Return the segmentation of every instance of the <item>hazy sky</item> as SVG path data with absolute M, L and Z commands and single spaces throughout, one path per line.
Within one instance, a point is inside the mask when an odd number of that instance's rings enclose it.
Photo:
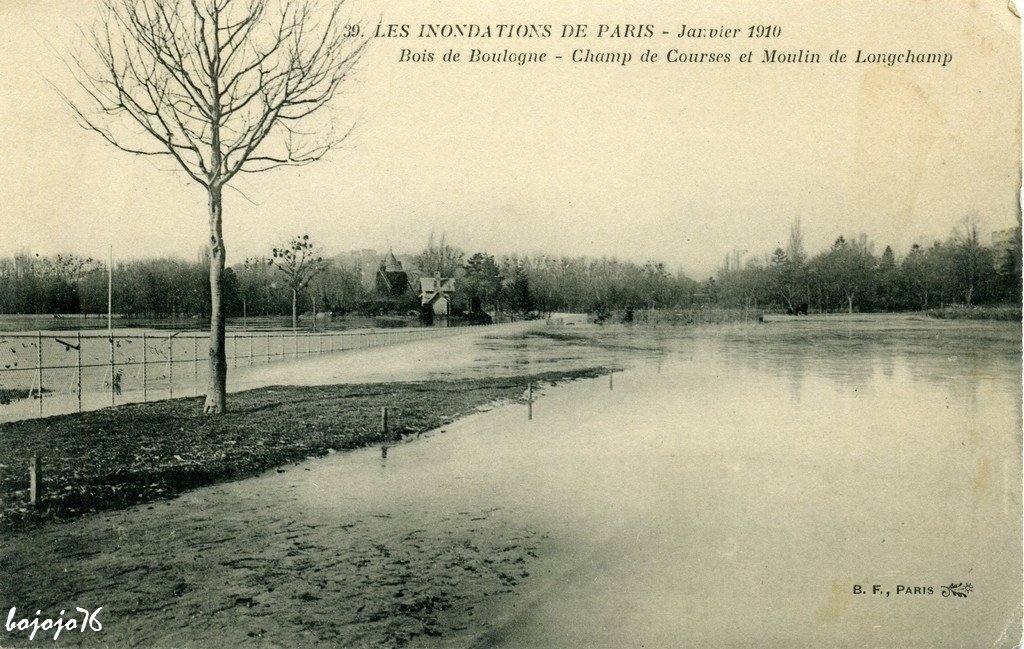
M 659 260 L 696 276 L 707 276 L 733 248 L 762 254 L 785 242 L 791 219 L 800 217 L 810 252 L 824 248 L 839 234 L 868 233 L 880 248 L 890 242 L 901 255 L 912 242 L 945 238 L 965 215 L 975 214 L 988 232 L 1015 223 L 1021 146 L 1019 24 L 1002 1 L 729 2 L 710 9 L 705 2 L 522 1 L 359 0 L 351 10 L 369 23 L 389 23 L 548 23 L 558 32 L 563 23 L 654 24 L 652 39 L 542 39 L 375 40 L 338 103 L 340 119 L 358 124 L 347 145 L 317 165 L 240 178 L 225 196 L 225 234 L 230 262 L 266 252 L 290 235 L 307 232 L 331 253 L 360 248 L 418 250 L 433 229 L 467 251 L 536 252 Z M 206 240 L 205 194 L 167 159 L 132 158 L 78 127 L 47 80 L 59 86 L 69 82 L 60 57 L 76 44 L 75 24 L 89 24 L 98 12 L 87 0 L 0 0 L 0 230 L 0 255 L 23 249 L 104 256 L 109 242 L 118 258 L 171 255 L 194 258 Z M 951 52 L 950 65 L 789 64 L 735 63 L 738 54 L 752 49 L 758 62 L 765 47 L 829 54 L 832 50 Z M 545 51 L 565 58 L 540 65 L 399 63 L 400 48 L 428 49 Z M 730 52 L 734 62 L 725 65 L 636 61 L 647 47 L 663 56 L 669 50 Z M 628 66 L 570 62 L 574 48 L 633 53 Z M 736 26 L 745 32 L 736 39 L 675 39 L 682 24 L 701 27 Z M 774 41 L 751 41 L 744 36 L 750 24 L 779 25 L 784 33 Z

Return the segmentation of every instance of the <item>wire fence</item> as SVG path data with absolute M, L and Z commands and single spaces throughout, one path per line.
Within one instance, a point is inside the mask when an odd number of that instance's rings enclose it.
M 208 371 L 208 333 L 148 331 L 138 333 L 76 332 L 49 331 L 0 333 L 0 413 L 8 419 L 87 410 L 131 402 L 159 400 L 196 394 L 205 383 Z M 477 327 L 438 327 L 317 332 L 299 331 L 231 332 L 226 333 L 225 350 L 229 369 L 254 366 L 314 355 L 335 353 L 438 338 L 463 333 Z

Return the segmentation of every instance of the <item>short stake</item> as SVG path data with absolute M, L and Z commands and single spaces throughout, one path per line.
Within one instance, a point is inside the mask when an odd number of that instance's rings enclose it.
M 37 508 L 41 506 L 42 497 L 41 482 L 42 477 L 41 472 L 41 458 L 37 455 L 33 455 L 29 469 L 29 489 L 30 505 Z
M 528 420 L 532 420 L 533 416 L 533 386 L 531 381 L 528 385 Z

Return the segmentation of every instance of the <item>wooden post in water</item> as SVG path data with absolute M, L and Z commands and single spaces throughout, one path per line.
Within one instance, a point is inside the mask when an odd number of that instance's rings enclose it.
M 29 468 L 29 495 L 30 505 L 37 508 L 40 507 L 42 498 L 41 485 L 41 458 L 37 455 L 33 455 L 31 461 Z
M 388 408 L 386 406 L 381 408 L 381 435 L 386 439 L 389 433 L 388 412 Z
M 614 387 L 614 381 L 613 376 L 614 378 L 614 372 L 609 373 L 609 390 L 612 391 Z
M 533 386 L 531 381 L 528 385 L 528 420 L 532 420 L 533 410 L 532 408 L 533 404 Z

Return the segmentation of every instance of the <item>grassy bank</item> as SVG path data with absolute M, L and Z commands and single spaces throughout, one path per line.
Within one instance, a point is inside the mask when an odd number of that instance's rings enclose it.
M 598 376 L 601 368 L 540 374 L 526 377 L 304 387 L 268 387 L 231 395 L 232 412 L 213 418 L 202 415 L 200 397 L 129 405 L 97 411 L 0 425 L 0 529 L 8 531 L 29 527 L 41 521 L 71 517 L 170 497 L 196 487 L 251 476 L 283 464 L 336 451 L 383 443 L 441 426 L 492 402 L 521 400 L 528 380 L 539 383 Z M 42 457 L 43 504 L 38 510 L 28 507 L 28 467 L 33 454 Z M 389 407 L 389 436 L 380 431 L 380 414 L 383 406 Z
M 1011 305 L 1005 306 L 974 306 L 955 305 L 936 309 L 931 309 L 926 312 L 930 317 L 941 319 L 999 320 L 997 321 L 1020 321 L 1022 317 L 1022 311 L 1020 307 Z
M 704 306 L 699 307 L 668 309 L 636 309 L 631 312 L 620 310 L 615 311 L 607 318 L 606 323 L 613 324 L 659 325 L 676 326 L 731 323 L 757 320 L 764 310 L 760 309 L 737 307 L 718 307 Z
M 696 307 L 687 309 L 636 309 L 631 316 L 624 311 L 615 311 L 605 321 L 610 324 L 662 325 L 675 326 L 735 323 L 757 321 L 759 317 L 767 314 L 780 315 L 786 311 L 777 309 L 771 310 L 736 307 Z M 953 305 L 922 312 L 935 319 L 956 319 L 1018 321 L 1022 320 L 1022 309 L 1016 305 L 986 306 L 976 306 Z M 812 314 L 819 315 L 826 313 L 840 315 L 847 314 L 846 310 L 823 312 L 815 310 Z M 903 312 L 866 312 L 880 315 L 888 313 L 895 315 Z

